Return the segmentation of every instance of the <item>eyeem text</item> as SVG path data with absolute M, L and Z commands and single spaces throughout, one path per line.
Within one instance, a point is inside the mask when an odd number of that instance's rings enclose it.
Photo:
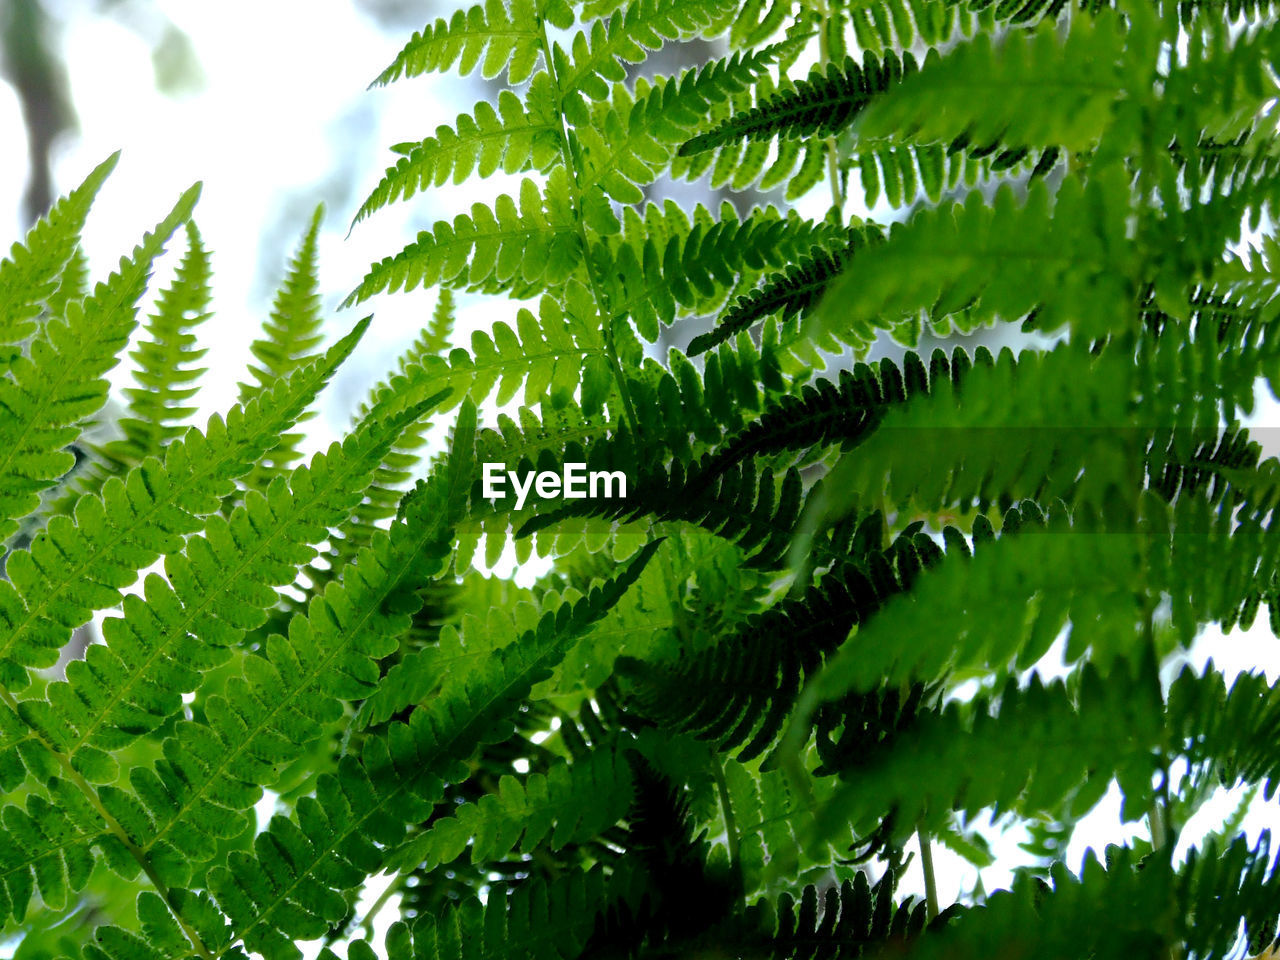
M 566 462 L 560 474 L 551 471 L 527 472 L 521 476 L 514 471 L 507 471 L 504 462 L 485 462 L 482 469 L 483 497 L 487 499 L 497 499 L 505 496 L 505 487 L 508 479 L 516 496 L 515 509 L 522 509 L 531 491 L 543 500 L 561 497 L 568 499 L 597 498 L 626 498 L 626 475 L 621 471 L 586 471 L 586 463 Z

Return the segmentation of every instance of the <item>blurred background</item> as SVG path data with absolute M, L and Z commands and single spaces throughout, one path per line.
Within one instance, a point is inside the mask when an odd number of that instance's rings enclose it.
M 347 235 L 353 213 L 394 157 L 388 145 L 423 138 L 492 93 L 479 78 L 425 77 L 369 92 L 366 88 L 415 30 L 458 6 L 451 0 L 233 0 L 0 0 L 0 222 L 16 240 L 52 203 L 117 148 L 124 154 L 90 215 L 84 238 L 94 277 L 103 278 L 194 180 L 205 184 L 195 218 L 213 255 L 215 319 L 199 328 L 206 354 L 197 422 L 234 404 L 261 321 L 317 203 L 327 206 L 320 241 L 321 282 L 330 341 L 368 311 L 377 316 L 364 342 L 323 396 L 320 415 L 309 423 L 309 449 L 320 449 L 342 433 L 365 393 L 414 339 L 436 302 L 433 290 L 377 298 L 359 312 L 335 310 L 373 261 L 400 249 L 418 230 L 510 189 L 517 178 L 496 177 L 423 195 L 380 212 Z M 1194 663 L 1211 657 L 1228 670 L 1263 669 L 1274 680 L 1280 672 L 1277 641 L 1261 617 L 1250 632 L 1207 632 L 1190 655 Z M 1027 861 L 1013 838 L 997 846 L 998 862 L 981 873 L 952 856 L 939 863 L 941 896 L 1004 885 L 1014 864 Z M 1085 848 L 1142 831 L 1141 825 L 1119 826 L 1119 795 L 1114 791 L 1072 840 L 1073 862 Z M 454 343 L 466 344 L 471 331 L 515 314 L 510 302 L 463 297 Z M 1254 433 L 1271 455 L 1280 452 L 1280 404 L 1260 390 Z M 1243 798 L 1233 792 L 1202 810 L 1203 830 L 1215 827 Z M 714 199 L 696 185 L 665 185 L 685 202 Z M 1274 818 L 1257 803 L 1245 821 L 1251 835 Z M 665 56 L 695 63 L 700 51 L 685 44 Z M 162 286 L 178 258 L 171 255 L 160 266 L 154 287 Z M 825 196 L 818 190 L 803 212 L 821 217 Z M 505 566 L 527 582 L 539 571 Z M 113 371 L 118 386 L 128 384 L 128 367 Z M 695 331 L 673 331 L 674 342 L 685 344 Z M 0 945 L 0 956 L 12 954 L 12 943 Z M 878 353 L 901 352 L 886 342 Z
M 121 148 L 121 161 L 99 196 L 86 228 L 85 243 L 96 277 L 104 276 L 194 180 L 205 184 L 195 218 L 213 255 L 215 320 L 199 331 L 210 350 L 201 384 L 201 416 L 232 404 L 260 323 L 317 203 L 327 206 L 320 246 L 321 288 L 331 309 L 358 282 L 372 261 L 400 248 L 412 232 L 436 219 L 423 203 L 393 208 L 344 239 L 354 211 L 389 162 L 388 144 L 427 135 L 478 99 L 455 78 L 451 97 L 438 88 L 450 78 L 432 78 L 383 90 L 365 88 L 414 31 L 440 12 L 430 0 L 228 0 L 215 4 L 145 0 L 0 0 L 0 221 L 16 240 L 58 195 L 74 187 L 101 159 Z M 317 447 L 346 426 L 351 409 L 416 334 L 435 300 L 432 292 L 378 302 L 379 322 L 327 394 L 315 430 Z M 328 310 L 331 338 L 360 318 Z M 158 270 L 157 287 L 177 258 L 170 255 Z M 128 380 L 124 367 L 115 370 L 119 383 Z

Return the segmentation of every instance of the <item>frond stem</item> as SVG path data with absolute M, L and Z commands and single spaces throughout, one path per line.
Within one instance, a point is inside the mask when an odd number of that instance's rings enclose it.
M 577 232 L 582 246 L 585 270 L 591 290 L 602 320 L 602 332 L 607 358 L 622 400 L 625 415 L 634 434 L 639 437 L 640 425 L 613 339 L 613 322 L 615 318 L 601 289 L 591 265 L 589 240 L 586 232 L 580 175 L 581 162 L 578 156 L 577 141 L 573 138 L 563 110 L 563 93 L 557 73 L 543 14 L 537 13 L 541 49 L 550 79 L 556 92 L 556 110 L 560 131 L 560 151 L 570 177 L 571 200 Z
M 711 766 L 719 797 L 725 829 L 732 873 L 741 882 L 740 839 L 727 782 L 720 761 L 713 759 Z
M 934 863 L 930 841 L 925 831 L 921 828 L 917 831 L 926 896 L 926 914 L 927 920 L 931 921 L 938 915 L 938 901 Z
M 825 140 L 829 183 L 833 205 L 839 219 L 843 222 L 844 191 L 839 168 L 835 136 L 830 136 Z M 830 61 L 829 23 L 832 16 L 839 17 L 838 11 L 833 11 L 828 4 L 823 11 L 823 22 L 819 32 L 819 63 L 824 70 Z

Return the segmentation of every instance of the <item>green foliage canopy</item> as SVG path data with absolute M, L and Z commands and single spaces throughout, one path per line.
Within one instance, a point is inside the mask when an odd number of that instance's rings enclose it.
M 1280 877 L 1266 835 L 1251 843 L 1235 821 L 1187 845 L 1183 828 L 1216 787 L 1243 784 L 1274 798 L 1280 689 L 1258 675 L 1176 667 L 1203 628 L 1280 624 L 1280 469 L 1241 428 L 1259 387 L 1278 390 L 1275 101 L 1280 32 L 1272 4 L 949 0 L 487 0 L 418 31 L 375 84 L 449 70 L 502 82 L 494 97 L 397 153 L 354 221 L 450 184 L 507 173 L 519 186 L 441 221 L 374 265 L 345 302 L 438 286 L 436 315 L 334 444 L 306 458 L 300 423 L 374 318 L 326 345 L 314 216 L 264 325 L 236 406 L 191 426 L 211 270 L 189 191 L 102 283 L 88 283 L 78 237 L 115 157 L 93 170 L 0 265 L 0 788 L 0 917 L 22 960 L 66 955 L 98 960 L 298 958 L 304 940 L 356 960 L 725 956 L 1222 957 L 1275 939 Z M 938 902 L 932 845 L 989 863 L 980 816 L 1029 829 L 1036 860 L 1005 890 Z M 570 463 L 627 478 L 625 498 L 485 497 L 481 465 L 558 474 Z M 1144 836 L 1070 864 L 1066 840 L 1113 783 Z M 119 440 L 88 450 L 81 434 L 105 406 L 110 371 L 132 342 L 136 369 Z M 520 303 L 465 345 L 453 344 L 454 291 Z M 658 49 L 696 39 L 716 44 L 711 61 L 670 76 L 641 69 Z M 762 201 L 687 208 L 657 197 L 669 176 Z M 144 326 L 138 318 L 155 262 L 182 231 L 186 255 Z M 482 574 L 507 548 L 552 562 L 532 588 Z M 103 640 L 59 668 L 73 631 L 100 614 Z M 951 335 L 999 338 L 1011 346 L 927 347 Z M 358 894 L 383 873 L 386 893 L 364 917 Z M 818 197 L 827 214 L 811 220 L 786 203 Z M 850 213 L 880 203 L 896 211 L 888 224 Z M 451 429 L 441 451 L 424 439 L 443 416 Z M 277 813 L 264 825 L 253 813 L 269 790 Z M 1054 652 L 1062 677 L 1028 673 Z M 377 943 L 373 913 L 399 910 Z M 869 359 L 886 336 L 906 353 Z M 688 351 L 655 346 L 691 329 Z M 924 898 L 897 888 L 918 871 Z

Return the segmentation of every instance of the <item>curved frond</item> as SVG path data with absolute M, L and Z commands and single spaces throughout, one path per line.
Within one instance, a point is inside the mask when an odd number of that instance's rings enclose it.
M 978 189 L 969 194 L 963 205 L 923 210 L 906 224 L 894 226 L 885 242 L 869 247 L 849 259 L 842 274 L 829 286 L 810 327 L 863 347 L 875 338 L 875 328 L 887 328 L 922 311 L 935 318 L 947 317 L 963 332 L 995 319 L 1018 320 L 1037 308 L 1037 327 L 1049 331 L 1070 323 L 1073 332 L 1085 337 L 1105 335 L 1136 299 L 1126 278 L 1132 272 L 1123 222 L 1129 205 L 1129 187 L 1115 178 L 1104 178 L 1080 187 L 1077 180 L 1066 180 L 1052 201 L 1042 179 L 1031 184 L 1024 204 L 1019 205 L 1010 189 L 1002 186 L 991 205 Z
M 744 111 L 737 112 L 714 128 L 685 141 L 679 148 L 680 156 L 686 156 L 718 148 L 737 141 L 767 141 L 775 137 L 795 139 L 813 136 L 830 136 L 845 129 L 874 98 L 895 86 L 917 71 L 916 61 L 909 52 L 900 57 L 891 52 L 880 58 L 867 51 L 861 66 L 850 56 L 841 64 L 828 64 L 825 69 L 815 66 L 807 78 L 787 86 Z
M 1127 84 L 1120 71 L 1126 56 L 1126 37 L 1118 16 L 1108 13 L 1075 21 L 1063 41 L 1050 22 L 1033 31 L 1009 31 L 996 45 L 985 32 L 942 58 L 932 53 L 917 71 L 910 72 L 893 86 L 892 92 L 870 104 L 855 129 L 857 137 L 889 137 L 950 143 L 962 137 L 971 144 L 999 144 L 1012 148 L 1057 146 L 1073 152 L 1092 148 L 1113 121 L 1112 108 Z M 1127 54 L 1135 59 L 1145 52 L 1141 47 Z
M 919 571 L 941 560 L 942 553 L 928 536 L 902 537 L 887 550 L 873 552 L 829 573 L 803 594 L 778 602 L 762 614 L 753 616 L 709 651 L 668 664 L 655 664 L 628 658 L 617 663 L 624 691 L 630 692 L 640 712 L 665 729 L 685 731 L 716 743 L 717 752 L 738 751 L 736 759 L 745 763 L 764 753 L 776 740 L 804 684 L 817 674 L 825 660 L 842 644 L 852 628 L 870 618 L 891 596 L 908 591 Z M 708 690 L 721 691 L 708 697 Z
M 234 406 L 225 419 L 214 415 L 203 433 L 193 428 L 165 449 L 165 460 L 149 458 L 122 478 L 108 479 L 101 494 L 80 497 L 71 516 L 54 517 L 26 550 L 15 551 L 7 558 L 8 581 L 0 581 L 0 655 L 5 686 L 13 692 L 27 686 L 26 669 L 51 666 L 74 627 L 87 621 L 94 610 L 109 608 L 119 602 L 119 591 L 136 581 L 137 573 L 177 546 L 181 538 L 202 528 L 207 516 L 217 511 L 235 478 L 243 476 L 292 424 L 357 343 L 367 326 L 366 320 L 319 358 L 243 406 Z
M 463 288 L 480 288 L 490 292 L 505 290 L 529 296 L 550 284 L 562 282 L 578 267 L 582 256 L 578 232 L 569 206 L 562 168 L 553 172 L 544 195 L 530 178 L 522 181 L 518 203 L 508 195 L 500 195 L 492 209 L 477 202 L 469 215 L 458 215 L 452 223 L 441 221 L 398 254 L 374 264 L 360 285 L 345 299 L 344 306 L 351 306 L 382 292 L 408 291 L 440 283 Z
M 633 801 L 630 766 L 618 750 L 597 748 L 584 760 L 557 763 L 545 774 L 531 774 L 522 782 L 513 777 L 503 777 L 496 792 L 485 795 L 478 803 L 464 805 L 452 816 L 436 820 L 429 828 L 399 849 L 387 868 L 403 869 L 418 865 L 428 870 L 451 863 L 468 851 L 472 862 L 479 863 L 503 859 L 515 852 L 528 853 L 543 843 L 553 852 L 567 844 L 587 841 L 624 818 Z
M 644 549 L 617 578 L 578 601 L 545 614 L 537 626 L 494 655 L 463 689 L 439 698 L 413 712 L 408 724 L 393 724 L 386 737 L 366 740 L 362 758 L 344 757 L 336 774 L 320 777 L 316 797 L 305 797 L 297 805 L 297 822 L 278 816 L 255 843 L 255 855 L 233 855 L 228 866 L 216 866 L 209 875 L 210 890 L 248 948 L 272 959 L 298 957 L 294 940 L 318 937 L 346 911 L 340 893 L 356 886 L 385 860 L 384 848 L 403 843 L 405 822 L 422 820 L 439 794 L 442 782 L 466 777 L 464 761 L 480 745 L 510 729 L 510 717 L 535 683 L 545 678 L 575 640 L 619 599 L 661 543 L 657 540 Z
M 535 0 L 485 0 L 468 9 L 456 11 L 447 22 L 443 17 L 415 34 L 387 68 L 370 85 L 385 85 L 402 78 L 457 68 L 465 76 L 480 66 L 482 76 L 489 80 L 506 69 L 509 83 L 515 85 L 529 78 L 538 60 L 540 36 Z
M 407 200 L 423 189 L 462 182 L 475 173 L 484 178 L 500 171 L 509 174 L 532 171 L 545 172 L 560 156 L 559 140 L 562 130 L 548 76 L 542 72 L 535 78 L 525 102 L 508 90 L 500 91 L 496 108 L 483 100 L 468 114 L 460 114 L 453 127 L 439 126 L 435 135 L 410 146 L 383 177 L 358 210 L 353 224 L 395 201 Z
M 75 456 L 64 448 L 79 435 L 80 426 L 105 404 L 107 393 L 106 373 L 114 367 L 134 328 L 137 302 L 144 294 L 152 263 L 158 257 L 172 233 L 189 217 L 200 192 L 198 184 L 186 192 L 167 216 L 141 242 L 130 258 L 122 258 L 119 271 L 98 286 L 86 301 L 68 303 L 65 317 L 51 318 L 29 345 L 25 355 L 14 358 L 7 377 L 0 378 L 0 407 L 6 414 L 0 421 L 0 543 L 16 529 L 16 521 L 37 506 L 40 492 L 49 487 L 73 465 Z
M 552 56 L 565 116 L 573 124 L 584 127 L 589 121 L 588 100 L 604 100 L 610 96 L 610 83 L 626 80 L 625 63 L 641 63 L 650 51 L 660 48 L 665 41 L 689 38 L 693 36 L 710 37 L 725 29 L 736 5 L 728 0 L 633 0 L 606 20 L 595 20 L 588 34 L 580 30 L 574 37 L 568 52 L 555 44 Z
M 47 215 L 33 227 L 23 243 L 15 243 L 8 258 L 0 263 L 0 347 L 20 343 L 35 332 L 42 305 L 52 307 L 65 271 L 74 267 L 81 232 L 94 197 L 114 168 L 119 156 L 118 151 L 96 167 L 76 189 L 56 203 Z M 15 357 L 5 349 L 0 351 L 4 368 Z M 54 316 L 63 316 L 64 300 L 60 309 L 52 310 Z
M 205 370 L 192 367 L 208 350 L 195 348 L 197 337 L 192 331 L 213 315 L 208 311 L 211 297 L 209 256 L 194 222 L 186 225 L 188 249 L 172 285 L 161 292 L 147 326 L 147 337 L 132 354 L 138 365 L 133 374 L 138 386 L 124 391 L 130 400 L 130 415 L 120 421 L 125 435 L 121 441 L 107 445 L 103 452 L 110 460 L 132 466 L 153 455 L 160 455 L 163 449 L 182 432 L 181 424 L 194 410 L 184 404 L 197 394 L 195 382 Z

